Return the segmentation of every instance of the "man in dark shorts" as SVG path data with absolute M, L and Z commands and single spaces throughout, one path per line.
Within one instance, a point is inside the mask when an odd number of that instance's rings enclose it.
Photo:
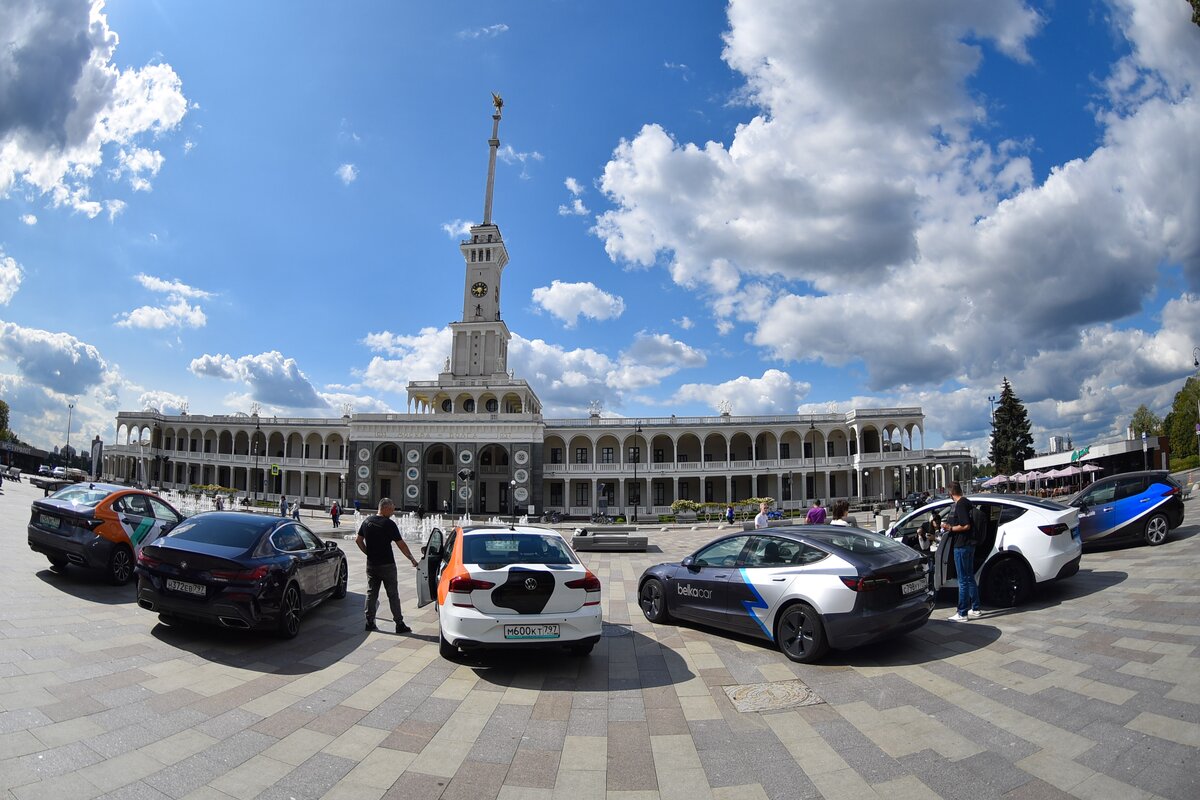
M 412 631 L 403 621 L 397 585 L 397 568 L 392 549 L 393 542 L 415 569 L 418 563 L 411 553 L 392 517 L 395 510 L 394 504 L 389 498 L 380 499 L 378 514 L 370 516 L 361 523 L 355 542 L 367 558 L 368 589 L 365 608 L 365 631 L 377 630 L 375 621 L 380 585 L 385 588 L 398 635 Z

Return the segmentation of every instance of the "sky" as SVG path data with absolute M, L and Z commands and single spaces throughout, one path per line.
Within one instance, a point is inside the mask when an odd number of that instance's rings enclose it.
M 533 385 L 549 418 L 582 417 L 596 400 L 612 416 L 709 415 L 726 401 L 735 415 L 817 413 L 883 406 L 922 406 L 928 446 L 969 447 L 986 456 L 991 398 L 1006 377 L 1029 411 L 1037 450 L 1058 434 L 1080 445 L 1122 432 L 1139 404 L 1165 415 L 1200 343 L 1200 42 L 1187 0 L 914 0 L 904 3 L 811 0 L 546 2 L 262 2 L 7 0 L 0 4 L 0 386 L 16 434 L 39 447 L 61 446 L 70 427 L 73 442 L 114 437 L 116 412 L 153 407 L 167 413 L 325 416 L 407 410 L 406 383 L 434 379 L 449 352 L 449 327 L 463 307 L 462 235 L 482 218 L 493 91 L 505 98 L 493 212 L 512 258 L 502 278 L 511 368 Z

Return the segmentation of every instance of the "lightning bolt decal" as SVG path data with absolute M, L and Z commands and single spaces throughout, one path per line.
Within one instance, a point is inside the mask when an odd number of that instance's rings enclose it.
M 768 605 L 764 600 L 752 582 L 745 568 L 738 570 L 744 582 L 754 596 L 754 600 L 743 600 L 742 604 L 748 615 L 757 623 L 769 640 L 774 641 L 773 634 L 767 627 L 755 609 L 760 609 L 765 612 L 769 609 Z

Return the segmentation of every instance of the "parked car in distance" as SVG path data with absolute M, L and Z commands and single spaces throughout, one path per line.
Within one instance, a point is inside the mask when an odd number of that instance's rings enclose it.
M 48 497 L 33 501 L 28 526 L 28 543 L 30 548 L 45 555 L 54 568 L 61 571 L 69 564 L 105 571 L 112 583 L 119 585 L 127 583 L 133 575 L 136 554 L 142 547 L 158 538 L 181 522 L 184 517 L 164 500 L 147 492 L 106 483 L 80 483 L 61 488 Z
M 1099 479 L 1070 500 L 1070 504 L 1078 509 L 1083 545 L 1089 545 L 1143 541 L 1155 547 L 1165 542 L 1170 531 L 1181 524 L 1184 516 L 1183 488 L 1164 470 L 1123 473 Z
M 990 524 L 975 549 L 975 573 L 984 601 L 999 607 L 1012 607 L 1025 602 L 1037 584 L 1069 577 L 1078 571 L 1082 552 L 1078 515 L 1075 509 L 1049 500 L 1021 495 L 986 495 L 970 495 L 969 501 L 987 511 Z M 887 535 L 898 540 L 914 537 L 920 525 L 928 521 L 935 512 L 945 519 L 952 509 L 949 498 L 934 501 L 903 517 L 888 530 Z M 933 580 L 935 589 L 958 587 L 950 548 L 940 546 L 934 555 Z
M 578 558 L 567 539 L 551 528 L 507 526 L 461 526 L 446 534 L 437 528 L 431 533 L 418 566 L 417 584 L 418 608 L 435 602 L 438 616 L 441 656 L 452 659 L 460 650 L 495 648 L 525 648 L 548 645 L 564 646 L 574 655 L 588 655 L 601 637 L 601 582 Z
M 47 465 L 39 465 L 37 472 L 38 476 L 51 476 L 52 474 L 51 468 Z
M 67 478 L 67 471 L 65 467 L 61 466 L 57 466 L 52 469 L 51 473 L 51 477 L 58 478 Z
M 161 621 L 168 623 L 188 620 L 241 629 L 262 628 L 275 630 L 283 639 L 297 636 L 302 617 L 328 598 L 342 599 L 347 594 L 348 568 L 345 555 L 336 542 L 324 542 L 304 525 L 289 518 L 240 512 L 207 512 L 191 517 L 151 545 L 142 548 L 137 560 L 138 606 L 159 613 Z
M 638 583 L 639 604 L 648 621 L 662 624 L 678 618 L 772 641 L 791 661 L 810 662 L 820 659 L 829 648 L 851 648 L 909 632 L 924 624 L 935 606 L 922 555 L 906 546 L 877 533 L 851 527 L 807 524 L 796 529 L 776 528 L 767 533 L 744 533 L 715 539 L 679 562 L 661 563 L 645 570 Z

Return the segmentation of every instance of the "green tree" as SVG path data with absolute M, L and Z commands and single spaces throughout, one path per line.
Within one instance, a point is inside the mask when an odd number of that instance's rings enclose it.
M 1136 439 L 1144 432 L 1149 436 L 1154 436 L 1162 434 L 1162 421 L 1157 415 L 1150 411 L 1146 405 L 1142 403 L 1134 413 L 1131 420 L 1131 427 Z
M 4 401 L 0 399 L 0 434 L 8 432 L 9 426 L 10 410 L 8 404 Z
M 1197 452 L 1196 426 L 1200 419 L 1200 410 L 1197 405 L 1200 400 L 1200 378 L 1193 376 L 1187 378 L 1182 388 L 1176 393 L 1172 406 L 1163 423 L 1163 431 L 1168 437 L 1173 458 L 1183 458 Z
M 1000 400 L 995 410 L 994 425 L 994 434 L 990 451 L 990 459 L 999 474 L 1010 474 L 1023 470 L 1025 460 L 1034 456 L 1033 441 L 1027 412 L 1020 399 L 1016 396 L 1006 376 L 1003 380 Z
M 1189 0 L 1193 9 L 1192 21 L 1200 27 L 1200 0 Z

